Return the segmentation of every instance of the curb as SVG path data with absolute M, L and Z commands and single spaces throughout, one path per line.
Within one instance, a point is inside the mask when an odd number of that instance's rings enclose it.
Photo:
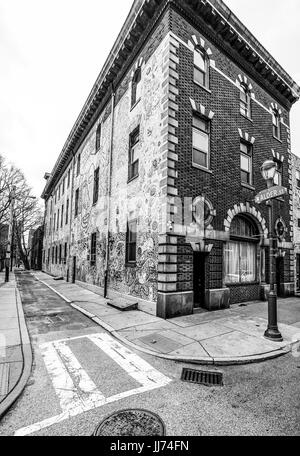
M 278 349 L 268 353 L 243 357 L 215 358 L 209 356 L 201 358 L 193 357 L 185 357 L 165 355 L 139 346 L 129 341 L 118 333 L 114 328 L 103 321 L 98 317 L 87 311 L 81 307 L 75 304 L 48 284 L 40 279 L 34 274 L 35 278 L 54 292 L 73 308 L 79 311 L 107 331 L 122 343 L 138 351 L 161 359 L 185 363 L 188 363 L 202 365 L 229 366 L 240 365 L 244 365 L 264 362 L 265 361 L 274 359 L 285 355 L 291 352 L 291 344 L 288 344 L 287 347 Z
M 20 336 L 21 342 L 21 346 L 23 361 L 23 365 L 22 372 L 20 376 L 18 381 L 14 387 L 0 404 L 0 420 L 4 416 L 20 396 L 23 392 L 25 388 L 31 373 L 33 359 L 32 350 L 31 344 L 24 314 L 19 290 L 16 285 L 15 292 L 18 315 Z

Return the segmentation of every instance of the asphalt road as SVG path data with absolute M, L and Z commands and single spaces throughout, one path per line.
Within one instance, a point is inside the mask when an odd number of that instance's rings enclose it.
M 203 370 L 205 368 L 159 359 L 125 347 L 113 340 L 105 330 L 66 304 L 63 300 L 28 273 L 24 272 L 17 276 L 26 318 L 34 353 L 34 364 L 31 377 L 23 394 L 0 423 L 0 436 L 20 434 L 47 436 L 91 436 L 96 427 L 105 417 L 121 409 L 142 408 L 157 413 L 165 423 L 168 436 L 295 435 L 300 435 L 300 381 L 300 359 L 289 355 L 261 364 L 221 368 L 224 375 L 224 387 L 209 387 L 181 382 L 182 367 L 190 367 Z M 134 374 L 130 368 L 132 361 L 138 368 Z M 154 377 L 152 386 L 148 379 L 149 375 Z M 110 402 L 100 401 L 104 398 L 109 398 Z M 140 390 L 142 383 L 145 389 Z M 39 428 L 32 427 L 37 423 Z

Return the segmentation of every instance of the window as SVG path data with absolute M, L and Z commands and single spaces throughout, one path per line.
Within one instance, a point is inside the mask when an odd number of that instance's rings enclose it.
M 61 185 L 59 185 L 58 190 L 58 200 L 60 200 L 61 194 Z
M 131 101 L 131 105 L 132 107 L 140 100 L 141 96 L 141 68 L 138 68 L 135 73 L 132 82 L 132 86 Z
M 79 176 L 81 167 L 81 156 L 79 153 L 77 161 L 77 176 Z
M 198 116 L 194 115 L 193 118 L 193 165 L 202 167 L 208 169 L 210 165 L 209 161 L 210 145 L 210 125 L 208 121 Z
M 209 88 L 209 60 L 204 51 L 199 48 L 195 50 L 194 55 L 194 82 L 206 88 Z
M 54 264 L 55 256 L 55 247 L 52 247 L 52 264 Z
M 135 220 L 128 222 L 127 228 L 126 247 L 126 262 L 129 263 L 135 263 L 136 261 L 136 249 L 137 229 L 137 222 L 138 221 Z
M 66 242 L 64 245 L 64 265 L 66 265 L 67 261 L 67 251 L 68 245 Z
M 99 190 L 99 166 L 94 172 L 94 179 L 93 196 L 93 204 L 96 204 L 98 200 Z
M 68 170 L 67 181 L 67 188 L 69 188 L 70 184 L 70 179 L 71 169 Z
M 96 131 L 96 150 L 97 152 L 100 148 L 101 144 L 101 124 L 99 124 Z
M 240 111 L 242 115 L 248 118 L 251 118 L 251 98 L 249 90 L 247 86 L 243 85 L 241 85 L 240 96 Z
M 131 132 L 130 139 L 129 161 L 129 180 L 131 180 L 138 176 L 138 172 L 139 162 L 137 149 L 138 149 L 140 131 L 138 126 L 137 130 L 136 128 L 132 134 Z
M 252 185 L 252 145 L 241 142 L 240 145 L 240 149 L 241 175 L 241 179 L 242 183 L 250 185 Z
M 62 260 L 62 246 L 60 243 L 59 248 L 59 264 L 61 264 Z
M 59 228 L 59 221 L 60 215 L 60 211 L 58 208 L 57 219 L 57 231 Z
M 47 262 L 49 266 L 50 263 L 50 247 L 48 250 L 48 255 Z
M 65 191 L 65 183 L 66 177 L 64 177 L 62 184 L 62 195 L 64 195 Z
M 298 219 L 298 228 L 300 228 L 300 219 Z
M 79 189 L 77 189 L 75 193 L 75 217 L 78 216 L 79 210 Z
M 68 198 L 66 205 L 66 210 L 65 223 L 67 226 L 68 222 L 69 208 L 69 200 Z
M 53 231 L 55 231 L 56 227 L 56 214 L 55 212 L 54 216 Z
M 257 280 L 257 247 L 259 239 L 259 236 L 257 228 L 252 221 L 244 217 L 238 216 L 233 219 L 231 227 L 231 241 L 226 245 L 224 255 L 225 279 L 226 284 L 235 284 L 252 283 Z
M 64 205 L 62 205 L 61 212 L 61 228 L 63 228 L 64 214 Z
M 300 171 L 296 170 L 296 184 L 299 189 L 300 187 Z
M 55 249 L 55 264 L 57 264 L 58 260 L 58 246 L 56 246 Z
M 92 267 L 93 266 L 96 264 L 96 255 L 97 237 L 97 233 L 93 233 L 91 236 L 91 257 L 90 261 Z
M 273 135 L 275 138 L 280 140 L 281 139 L 280 122 L 280 116 L 277 110 L 273 110 L 272 115 L 273 131 Z

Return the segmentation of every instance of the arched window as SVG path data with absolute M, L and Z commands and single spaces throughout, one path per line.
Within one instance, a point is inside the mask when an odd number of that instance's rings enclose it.
M 278 111 L 273 109 L 272 114 L 273 132 L 273 136 L 277 139 L 281 139 L 280 121 L 280 115 Z
M 100 123 L 97 128 L 96 133 L 96 152 L 100 149 L 101 143 L 101 123 Z
M 248 88 L 245 84 L 242 84 L 240 88 L 240 111 L 242 115 L 248 118 L 251 118 L 251 96 L 250 92 Z
M 245 216 L 236 216 L 232 221 L 230 233 L 230 242 L 228 242 L 225 248 L 224 262 L 225 272 L 225 280 L 226 284 L 243 284 L 256 282 L 257 278 L 257 253 L 259 238 L 260 238 L 258 229 L 255 223 L 249 218 Z
M 209 88 L 209 60 L 206 54 L 202 49 L 198 47 L 198 48 L 195 49 L 194 56 L 194 82 L 206 88 Z
M 131 105 L 132 107 L 138 102 L 141 97 L 141 68 L 138 68 L 135 72 L 132 80 L 132 84 L 131 101 Z

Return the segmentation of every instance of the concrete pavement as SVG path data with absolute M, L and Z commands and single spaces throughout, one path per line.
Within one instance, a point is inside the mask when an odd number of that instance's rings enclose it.
M 10 283 L 4 284 L 4 273 L 0 273 L 0 418 L 23 391 L 30 374 L 32 363 L 32 354 L 30 341 L 26 325 L 20 297 L 16 284 L 14 274 L 10 274 Z
M 225 365 L 244 364 L 262 361 L 280 356 L 298 348 L 300 339 L 300 298 L 294 298 L 283 300 L 278 300 L 279 316 L 279 328 L 284 338 L 283 342 L 270 342 L 263 337 L 267 324 L 267 303 L 258 302 L 240 305 L 235 305 L 230 309 L 211 313 L 206 311 L 185 317 L 181 317 L 166 321 L 155 316 L 141 311 L 122 312 L 107 305 L 107 301 L 99 295 L 77 285 L 55 280 L 47 274 L 39 272 L 34 276 L 57 293 L 74 308 L 80 311 L 102 327 L 109 331 L 113 336 L 135 349 L 164 359 L 208 365 Z

